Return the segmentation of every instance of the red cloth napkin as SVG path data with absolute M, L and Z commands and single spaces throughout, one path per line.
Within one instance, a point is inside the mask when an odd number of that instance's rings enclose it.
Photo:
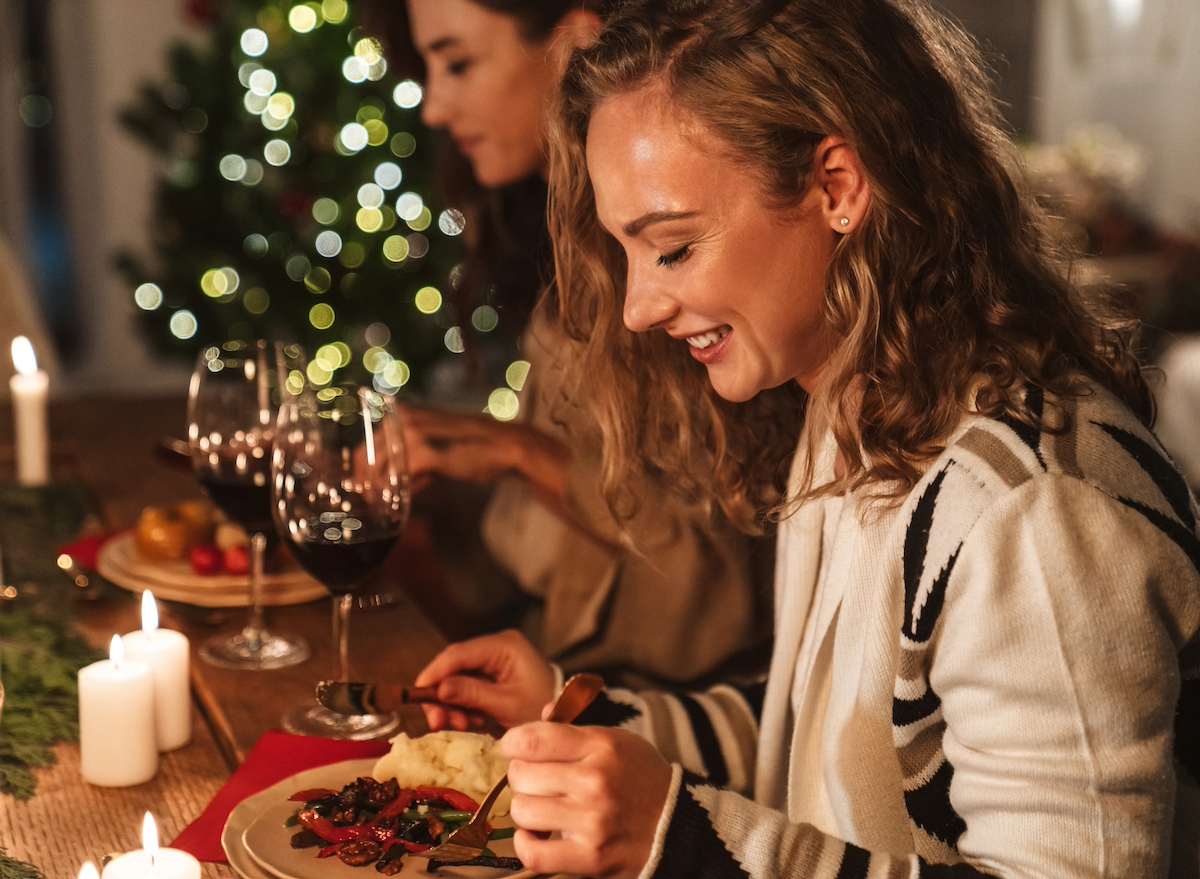
M 68 554 L 79 566 L 94 573 L 97 569 L 98 557 L 101 549 L 106 542 L 116 536 L 120 532 L 103 532 L 86 537 L 64 546 L 58 547 L 58 554 Z
M 388 752 L 391 746 L 385 741 L 358 742 L 330 740 L 314 737 L 293 735 L 274 729 L 263 735 L 254 746 L 244 762 L 216 795 L 202 814 L 171 843 L 171 847 L 189 852 L 200 861 L 226 863 L 227 859 L 221 844 L 222 831 L 230 812 L 243 800 L 297 773 L 313 768 L 347 760 L 376 758 Z

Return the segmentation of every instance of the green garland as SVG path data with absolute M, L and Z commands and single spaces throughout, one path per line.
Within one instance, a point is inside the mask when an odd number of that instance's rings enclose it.
M 0 879 L 45 879 L 44 874 L 37 868 L 24 862 L 9 857 L 4 849 L 0 847 Z
M 32 768 L 55 763 L 53 748 L 58 742 L 78 740 L 77 672 L 81 667 L 99 658 L 99 653 L 77 637 L 69 634 L 59 624 L 35 619 L 24 612 L 0 613 L 0 660 L 5 691 L 3 715 L 0 719 L 0 791 L 24 801 L 32 797 L 36 784 Z

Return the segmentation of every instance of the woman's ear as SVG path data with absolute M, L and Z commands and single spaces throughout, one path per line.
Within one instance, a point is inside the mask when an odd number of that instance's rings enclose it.
M 863 222 L 870 200 L 870 185 L 864 169 L 855 152 L 843 138 L 828 135 L 818 146 L 815 153 L 813 187 L 822 190 L 821 207 L 824 218 L 835 232 L 845 234 L 857 228 Z
M 602 29 L 602 21 L 597 13 L 584 9 L 573 9 L 561 18 L 556 26 L 552 38 L 552 51 L 556 54 L 559 65 L 563 70 L 574 49 L 586 47 L 596 40 Z

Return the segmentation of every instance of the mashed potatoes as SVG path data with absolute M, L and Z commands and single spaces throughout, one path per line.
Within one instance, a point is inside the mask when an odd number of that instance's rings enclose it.
M 508 761 L 500 755 L 498 742 L 489 735 L 452 731 L 440 731 L 413 739 L 402 733 L 391 740 L 391 751 L 379 759 L 374 768 L 373 777 L 380 782 L 395 778 L 402 788 L 411 788 L 423 785 L 455 789 L 481 802 L 493 785 L 507 772 Z M 507 815 L 512 796 L 511 790 L 505 788 L 491 812 L 493 816 Z

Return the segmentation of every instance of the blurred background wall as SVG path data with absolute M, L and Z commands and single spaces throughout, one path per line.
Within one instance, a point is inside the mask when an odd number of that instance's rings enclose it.
M 62 369 L 56 385 L 59 394 L 180 389 L 186 380 L 188 365 L 156 359 L 139 336 L 130 286 L 113 268 L 112 256 L 120 247 L 146 251 L 156 168 L 155 159 L 116 123 L 117 110 L 130 102 L 140 81 L 164 77 L 166 47 L 176 39 L 203 39 L 203 29 L 190 23 L 197 0 L 0 0 L 0 230 L 30 281 L 33 316 L 41 311 L 46 339 L 52 337 Z M 1080 143 L 1096 145 L 1115 170 L 1121 205 L 1144 235 L 1200 236 L 1200 0 L 938 0 L 982 41 L 994 65 L 1010 124 L 1021 138 L 1051 149 L 1052 161 L 1079 158 Z

